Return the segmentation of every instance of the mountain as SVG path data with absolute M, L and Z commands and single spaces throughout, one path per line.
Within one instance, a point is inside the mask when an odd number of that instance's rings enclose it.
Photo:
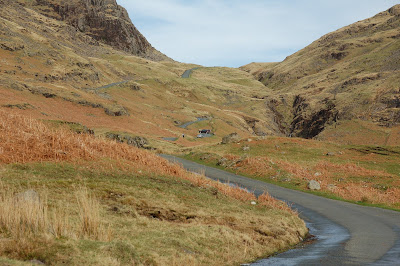
M 136 42 L 126 42 L 132 45 L 119 47 L 125 43 L 119 41 L 114 44 L 112 38 L 108 41 L 101 36 L 121 35 L 120 39 L 127 40 L 129 31 L 135 31 L 124 10 L 111 1 L 14 1 L 2 0 L 0 7 L 0 107 L 8 109 L 40 119 L 79 123 L 94 131 L 96 135 L 124 135 L 140 136 L 149 139 L 153 147 L 165 148 L 184 147 L 219 142 L 223 136 L 235 132 L 243 136 L 275 134 L 277 130 L 274 126 L 272 117 L 265 114 L 263 95 L 266 89 L 262 83 L 255 80 L 252 75 L 238 69 L 226 68 L 205 68 L 191 64 L 185 64 L 166 59 L 162 61 L 154 60 L 157 53 L 139 33 L 130 35 Z M 197 139 L 198 130 L 202 128 L 211 129 L 216 136 L 209 138 Z M 197 67 L 187 79 L 181 77 L 184 72 Z M 198 121 L 198 123 L 190 124 L 184 129 L 185 123 Z M 179 138 L 185 133 L 185 139 Z M 176 142 L 168 141 L 177 138 Z
M 125 10 L 114 1 L 58 0 L 15 1 L 0 0 L 0 106 L 38 119 L 78 123 L 94 131 L 95 135 L 144 137 L 150 140 L 152 147 L 169 150 L 219 143 L 224 136 L 234 132 L 244 137 L 277 135 L 319 139 L 346 143 L 394 145 L 400 141 L 399 108 L 399 6 L 329 34 L 279 63 L 256 63 L 237 69 L 216 67 L 210 68 L 176 62 L 163 55 L 151 46 L 131 22 Z M 216 136 L 203 139 L 196 139 L 199 129 L 211 129 Z M 186 70 L 194 68 L 189 78 L 180 77 Z
M 91 37 L 95 40 L 109 45 L 115 48 L 138 56 L 156 61 L 172 60 L 168 57 L 156 50 L 136 28 L 132 23 L 127 12 L 124 8 L 117 4 L 116 0 L 71 0 L 67 1 L 53 0 L 36 0 L 32 1 L 22 0 L 17 0 L 21 5 L 28 7 L 38 12 L 43 15 L 60 21 L 64 21 L 68 24 L 72 26 L 77 30 Z
M 354 134 L 355 130 L 371 135 L 372 131 L 384 139 L 400 131 L 396 130 L 400 125 L 400 5 L 396 5 L 390 9 L 373 17 L 353 24 L 326 35 L 322 37 L 305 48 L 288 57 L 282 63 L 268 64 L 258 64 L 254 63 L 240 68 L 251 73 L 269 89 L 270 93 L 267 105 L 270 110 L 275 113 L 281 131 L 287 135 L 308 138 L 318 137 L 322 139 L 333 138 L 337 140 L 348 137 L 357 142 L 357 137 L 368 142 L 368 138 L 360 138 L 360 134 Z M 350 132 L 354 137 L 349 137 Z

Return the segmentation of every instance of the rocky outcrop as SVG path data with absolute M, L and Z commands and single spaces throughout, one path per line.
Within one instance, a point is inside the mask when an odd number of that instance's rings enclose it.
M 229 135 L 228 135 L 224 137 L 223 136 L 222 143 L 223 144 L 236 143 L 240 141 L 241 139 L 241 138 L 238 133 L 233 133 Z
M 63 0 L 39 0 L 33 1 L 17 0 L 23 4 L 27 5 L 44 15 L 59 20 L 64 21 L 78 30 L 90 36 L 96 40 L 109 45 L 117 49 L 145 58 L 156 61 L 172 60 L 155 49 L 137 29 L 133 24 L 130 19 L 127 12 L 124 8 L 117 4 L 116 0 L 71 0 L 67 1 Z
M 143 137 L 136 136 L 134 137 L 127 135 L 123 135 L 109 132 L 109 133 L 106 134 L 106 138 L 117 141 L 117 142 L 121 143 L 125 143 L 131 146 L 144 149 L 150 149 L 152 148 L 148 147 L 149 143 L 147 139 Z
M 327 129 L 331 132 L 335 131 L 342 122 L 356 123 L 359 119 L 372 126 L 377 125 L 384 127 L 396 127 L 400 125 L 400 93 L 398 88 L 400 65 L 400 52 L 398 48 L 400 36 L 400 5 L 397 5 L 368 19 L 360 21 L 325 35 L 308 46 L 294 54 L 287 57 L 283 62 L 272 64 L 266 64 L 254 63 L 241 68 L 248 71 L 258 80 L 268 87 L 271 94 L 265 97 L 267 114 L 272 116 L 279 132 L 288 136 L 307 138 L 314 138 Z M 336 138 L 332 132 L 331 137 Z M 286 103 L 280 100 L 285 99 Z
M 311 109 L 308 104 L 306 99 L 298 95 L 295 99 L 293 105 L 293 110 L 294 117 L 292 121 L 291 128 L 291 136 L 300 137 L 310 139 L 315 137 L 323 131 L 326 126 L 333 123 L 337 121 L 338 112 L 335 108 L 335 104 L 328 99 L 324 99 L 319 105 L 320 106 L 317 110 L 315 107 Z

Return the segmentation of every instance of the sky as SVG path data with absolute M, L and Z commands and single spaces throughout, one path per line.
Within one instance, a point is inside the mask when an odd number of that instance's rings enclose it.
M 305 47 L 322 36 L 328 33 L 353 23 L 373 16 L 378 13 L 386 10 L 396 4 L 400 4 L 400 0 L 145 0 L 117 0 L 118 4 L 126 8 L 133 23 L 138 29 L 155 48 L 177 61 L 182 62 L 199 64 L 205 66 L 217 66 L 238 67 L 253 62 L 281 62 L 288 56 Z

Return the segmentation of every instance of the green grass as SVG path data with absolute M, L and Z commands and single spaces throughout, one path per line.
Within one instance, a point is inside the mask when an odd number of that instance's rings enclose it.
M 393 147 L 354 145 L 342 145 L 305 140 L 270 137 L 263 141 L 241 142 L 241 144 L 235 144 L 211 146 L 201 149 L 195 149 L 189 154 L 184 155 L 184 158 L 206 165 L 244 176 L 292 189 L 299 190 L 329 198 L 365 205 L 396 210 L 400 210 L 400 204 L 385 202 L 375 202 L 372 194 L 368 198 L 354 199 L 349 196 L 345 198 L 325 188 L 321 191 L 310 191 L 307 187 L 307 180 L 284 167 L 280 162 L 287 164 L 295 169 L 300 167 L 308 172 L 306 178 L 320 180 L 313 174 L 322 171 L 324 176 L 329 175 L 329 184 L 345 187 L 349 184 L 356 184 L 360 187 L 368 187 L 376 190 L 376 193 L 384 193 L 389 189 L 398 189 L 400 181 L 400 166 L 398 162 L 400 147 Z M 258 157 L 270 159 L 269 164 L 271 168 L 265 173 L 251 173 L 244 166 L 240 167 L 218 166 L 217 162 L 224 155 L 235 155 L 239 158 Z M 346 173 L 346 168 L 336 169 L 335 165 L 344 167 L 348 165 L 355 168 L 354 172 Z M 319 163 L 327 163 L 329 168 L 318 169 Z M 243 145 L 250 146 L 250 151 L 243 151 Z M 334 156 L 326 156 L 329 151 Z M 371 170 L 380 172 L 367 172 Z M 386 174 L 380 177 L 380 173 Z M 369 154 L 375 151 L 374 155 Z
M 77 218 L 77 205 L 74 191 L 81 187 L 85 187 L 99 200 L 101 208 L 102 223 L 112 229 L 112 237 L 111 241 L 100 241 L 91 239 L 55 238 L 40 236 L 23 240 L 26 246 L 21 246 L 10 253 L 8 249 L 0 245 L 1 260 L 12 259 L 16 264 L 35 259 L 50 265 L 57 265 L 61 263 L 87 265 L 111 265 L 144 264 L 148 265 L 169 264 L 173 261 L 177 264 L 195 264 L 205 265 L 214 264 L 229 265 L 251 261 L 262 256 L 267 256 L 288 247 L 287 243 L 296 244 L 296 230 L 304 230 L 304 222 L 282 211 L 256 206 L 226 197 L 213 188 L 200 188 L 186 181 L 173 177 L 145 174 L 134 170 L 110 169 L 105 169 L 93 163 L 78 165 L 67 163 L 34 163 L 6 165 L 1 166 L 2 185 L 20 191 L 33 189 L 41 193 L 46 192 L 50 208 L 62 205 L 68 213 L 72 224 Z M 265 240 L 262 235 L 254 235 L 253 230 L 270 230 L 269 244 L 264 246 Z M 10 239 L 10 248 L 22 243 L 18 240 Z M 0 231 L 0 237 L 7 239 L 5 232 Z M 276 230 L 283 227 L 289 233 Z

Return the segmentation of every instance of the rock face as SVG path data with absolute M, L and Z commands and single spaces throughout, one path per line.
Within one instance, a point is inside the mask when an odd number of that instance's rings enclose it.
M 109 45 L 117 49 L 145 58 L 156 61 L 172 60 L 151 46 L 151 45 L 146 39 L 136 28 L 132 23 L 126 10 L 117 4 L 116 0 L 35 0 L 37 1 L 17 0 L 23 4 L 27 5 L 44 15 L 59 20 L 64 21 L 73 26 L 78 30 L 90 36 L 98 41 Z

